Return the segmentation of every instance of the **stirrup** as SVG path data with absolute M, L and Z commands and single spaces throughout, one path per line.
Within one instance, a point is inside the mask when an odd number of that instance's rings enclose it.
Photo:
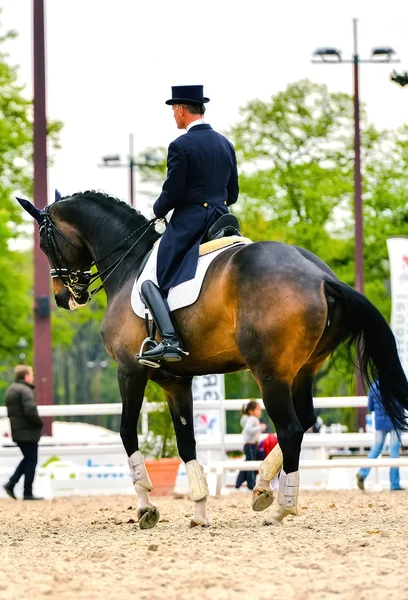
M 147 358 L 143 358 L 143 349 L 145 345 L 149 342 L 153 344 L 153 348 L 148 349 L 152 349 L 158 345 L 158 342 L 150 337 L 146 337 L 142 342 L 139 353 L 136 357 L 136 358 L 140 364 L 150 367 L 155 368 L 160 368 L 161 364 L 160 365 L 160 361 L 154 361 Z

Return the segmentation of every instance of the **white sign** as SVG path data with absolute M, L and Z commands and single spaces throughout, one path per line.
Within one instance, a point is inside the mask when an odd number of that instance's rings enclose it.
M 216 409 L 208 409 L 194 410 L 194 421 L 196 434 L 211 434 L 220 435 L 223 430 L 223 409 L 222 404 L 225 397 L 225 388 L 224 375 L 218 374 L 209 375 L 194 377 L 193 382 L 193 401 L 220 401 L 220 408 Z
M 387 238 L 387 244 L 390 261 L 391 287 L 392 308 L 391 323 L 391 327 L 396 338 L 399 355 L 404 372 L 408 375 L 408 237 L 397 237 Z

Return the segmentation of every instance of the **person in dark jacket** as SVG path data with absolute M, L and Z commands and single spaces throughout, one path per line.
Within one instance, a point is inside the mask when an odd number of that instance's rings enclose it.
M 371 387 L 368 394 L 368 412 L 375 412 L 375 443 L 366 458 L 377 458 L 382 452 L 388 432 L 390 435 L 390 443 L 389 452 L 390 458 L 399 458 L 400 452 L 400 436 L 394 427 L 390 419 L 385 412 L 380 401 L 380 392 L 377 380 Z M 400 472 L 398 467 L 392 467 L 390 470 L 390 491 L 400 491 L 404 489 L 400 484 Z M 364 491 L 364 482 L 370 471 L 370 468 L 361 468 L 356 476 L 357 482 L 357 486 Z
M 38 500 L 43 499 L 33 495 L 32 489 L 38 457 L 38 444 L 43 426 L 43 422 L 38 413 L 34 394 L 33 375 L 32 367 L 25 365 L 18 365 L 15 369 L 15 382 L 6 390 L 6 403 L 8 416 L 10 420 L 12 439 L 19 447 L 23 455 L 23 459 L 7 483 L 3 486 L 6 492 L 11 498 L 16 499 L 14 488 L 24 474 L 24 500 Z
M 172 98 L 165 103 L 172 106 L 173 113 L 178 129 L 186 129 L 187 133 L 171 143 L 168 150 L 167 177 L 160 195 L 153 207 L 153 218 L 163 219 L 170 211 L 175 210 L 160 241 L 157 262 L 157 276 L 159 288 L 150 280 L 142 283 L 141 294 L 155 321 L 163 341 L 154 348 L 138 356 L 139 360 L 146 358 L 154 362 L 162 359 L 171 362 L 180 361 L 183 354 L 182 345 L 169 311 L 166 298 L 169 289 L 195 277 L 199 255 L 199 246 L 207 229 L 221 216 L 229 212 L 228 207 L 237 201 L 239 189 L 236 157 L 234 147 L 228 139 L 212 129 L 210 125 L 204 122 L 205 104 L 210 100 L 204 96 L 203 86 L 172 86 Z

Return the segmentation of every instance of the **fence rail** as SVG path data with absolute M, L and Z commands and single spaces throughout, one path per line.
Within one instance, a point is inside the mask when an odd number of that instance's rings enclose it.
M 116 403 L 83 404 L 67 405 L 38 405 L 39 415 L 48 417 L 57 416 L 74 416 L 97 415 L 113 415 L 122 413 L 122 403 Z M 314 399 L 314 405 L 316 409 L 327 408 L 367 407 L 367 396 L 351 397 L 318 397 Z M 250 401 L 250 399 L 241 399 L 237 400 L 213 401 L 198 401 L 194 402 L 194 410 L 213 409 L 217 409 L 221 407 L 225 410 L 240 410 L 244 404 Z M 142 411 L 148 413 L 161 410 L 165 407 L 165 403 L 150 403 L 145 400 Z M 4 406 L 0 408 L 0 417 L 7 417 L 7 410 Z M 264 408 L 263 400 L 258 400 L 262 408 Z
M 129 472 L 126 463 L 126 456 L 119 434 L 111 433 L 105 438 L 94 440 L 78 439 L 63 441 L 49 437 L 43 437 L 40 442 L 40 453 L 44 458 L 61 453 L 69 459 L 80 462 L 87 456 L 93 456 L 92 462 L 102 463 L 106 456 L 115 465 L 78 465 L 74 467 L 76 478 L 71 482 L 74 490 L 78 480 L 94 475 L 98 477 L 128 477 Z M 303 470 L 328 470 L 333 473 L 335 469 L 357 469 L 361 467 L 374 467 L 378 477 L 378 469 L 384 467 L 408 467 L 408 458 L 395 459 L 340 458 L 328 459 L 332 452 L 347 451 L 351 448 L 359 448 L 361 453 L 374 442 L 374 433 L 305 433 L 302 449 L 320 449 L 314 460 L 301 459 L 299 467 Z M 99 404 L 56 405 L 42 405 L 38 407 L 40 415 L 51 417 L 122 414 L 122 403 L 103 403 Z M 214 477 L 216 482 L 216 493 L 220 493 L 226 472 L 259 469 L 260 461 L 251 462 L 235 460 L 210 460 L 205 470 Z M 215 449 L 242 450 L 242 434 L 227 434 L 222 430 L 220 434 L 197 434 L 197 450 L 211 450 Z M 365 407 L 367 403 L 367 396 L 355 397 L 314 398 L 314 408 L 326 408 Z M 250 399 L 216 401 L 194 401 L 194 411 L 220 409 L 225 417 L 225 411 L 238 410 Z M 141 417 L 142 431 L 141 440 L 148 431 L 148 414 L 165 408 L 165 403 L 150 403 L 145 400 Z M 12 462 L 19 454 L 19 449 L 4 437 L 1 449 L 1 457 Z M 51 465 L 45 469 L 41 469 L 41 473 L 50 475 L 55 471 Z M 0 417 L 7 416 L 6 407 L 0 407 Z M 408 443 L 408 434 L 403 434 L 403 442 Z M 7 467 L 0 467 L 1 475 L 7 471 Z M 224 418 L 220 423 L 226 423 Z M 81 485 L 86 485 L 84 479 Z M 259 400 L 262 407 L 264 402 Z

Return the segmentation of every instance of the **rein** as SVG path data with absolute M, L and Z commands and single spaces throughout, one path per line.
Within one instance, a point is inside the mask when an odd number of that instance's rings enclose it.
M 54 268 L 50 269 L 50 274 L 51 278 L 59 278 L 65 287 L 70 291 L 74 298 L 80 298 L 86 291 L 88 294 L 88 303 L 92 297 L 102 289 L 107 280 L 154 224 L 156 219 L 147 222 L 118 243 L 115 247 L 105 254 L 99 259 L 92 262 L 87 270 L 75 270 L 70 269 L 67 262 L 64 258 L 56 241 L 54 235 L 54 231 L 58 232 L 72 247 L 79 251 L 83 250 L 65 235 L 53 222 L 49 213 L 48 205 L 44 211 L 44 220 L 39 230 L 45 228 L 47 251 L 49 257 Z M 110 265 L 101 271 L 97 271 L 92 275 L 91 269 L 97 262 L 100 263 L 111 255 L 143 228 L 146 228 L 143 232 L 124 254 L 123 254 Z M 102 279 L 105 274 L 107 274 L 104 281 L 96 288 L 90 291 L 87 288 L 98 279 Z

